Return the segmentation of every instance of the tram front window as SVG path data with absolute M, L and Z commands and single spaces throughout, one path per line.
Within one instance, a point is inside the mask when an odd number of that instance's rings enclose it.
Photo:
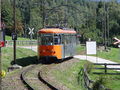
M 53 45 L 53 35 L 49 34 L 41 34 L 41 45 Z
M 60 36 L 54 36 L 54 44 L 56 45 L 61 43 Z

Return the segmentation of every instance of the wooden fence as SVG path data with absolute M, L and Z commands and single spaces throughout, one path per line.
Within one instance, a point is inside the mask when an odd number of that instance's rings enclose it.
M 103 74 L 116 75 L 120 75 L 120 72 L 116 71 L 111 71 L 111 73 L 108 73 L 108 70 L 120 70 L 120 68 L 117 66 L 120 66 L 120 64 L 114 64 L 100 63 L 96 63 L 92 64 L 95 65 L 91 67 L 91 69 L 95 69 L 100 70 L 98 71 L 100 72 L 97 72 L 94 70 L 91 71 L 95 71 L 91 73 L 96 74 L 100 74 L 98 75 Z M 87 66 L 83 68 L 82 67 L 79 73 L 78 74 L 78 83 L 82 85 L 85 89 L 86 90 L 94 90 L 93 87 L 93 86 L 95 82 L 96 81 L 91 80 L 88 73 L 87 72 L 87 67 L 86 69 Z M 97 90 L 111 90 L 105 87 L 101 84 L 100 85 Z M 107 67 L 111 65 L 114 66 L 116 66 L 116 68 L 114 67 L 109 67 L 109 68 Z M 101 66 L 99 67 L 93 67 L 95 66 Z M 102 72 L 99 71 L 102 70 L 104 71 Z
M 99 66 L 97 65 L 101 66 L 102 65 L 104 67 L 94 67 L 94 69 L 103 70 L 105 72 L 93 72 L 93 74 L 103 74 L 116 75 L 120 75 L 120 72 L 115 71 L 117 72 L 115 72 L 111 71 L 113 72 L 108 72 L 108 70 L 120 70 L 120 68 L 118 68 L 117 67 L 118 65 L 120 67 L 120 64 L 115 64 L 101 63 L 94 63 L 94 66 Z M 111 67 L 107 67 L 112 65 L 113 66 L 117 66 L 115 67 L 117 68 L 113 67 L 115 68 Z
M 91 80 L 88 73 L 87 72 L 86 68 L 84 68 L 86 67 L 82 68 L 78 74 L 78 83 L 80 83 L 85 89 L 86 90 L 94 90 L 93 87 L 93 83 L 94 85 L 95 81 Z M 96 90 L 110 90 L 108 89 L 101 84 L 98 88 L 97 86 L 98 89 Z
M 16 45 L 23 46 L 36 45 L 37 45 L 37 40 L 27 40 L 29 41 L 16 40 Z M 6 43 L 6 47 L 8 45 L 9 46 L 13 45 L 13 40 L 7 40 Z
M 87 73 L 86 68 L 83 68 L 83 74 L 84 84 L 85 88 L 89 89 L 87 90 L 92 90 L 91 87 L 92 89 L 92 85 L 94 81 L 91 80 Z

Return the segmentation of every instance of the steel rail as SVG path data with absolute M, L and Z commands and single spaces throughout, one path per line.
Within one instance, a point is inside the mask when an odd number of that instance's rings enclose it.
M 34 90 L 34 89 L 27 81 L 25 77 L 25 76 L 27 73 L 28 72 L 33 69 L 34 69 L 36 65 L 32 65 L 34 66 L 31 66 L 28 68 L 22 71 L 21 76 L 20 74 L 20 78 L 23 83 L 27 88 L 29 90 Z M 59 90 L 53 86 L 46 81 L 45 82 L 44 78 L 41 77 L 41 71 L 39 71 L 38 74 L 38 80 L 39 80 L 45 85 L 52 90 Z
M 26 81 L 25 76 L 27 72 L 35 67 L 35 66 L 35 65 L 28 68 L 22 72 L 20 77 L 22 82 L 23 82 L 24 86 L 25 84 L 28 89 L 29 90 L 34 90 L 34 88 L 30 86 L 30 84 Z
M 46 85 L 52 90 L 59 90 L 56 88 L 52 85 L 46 81 L 41 77 L 41 71 L 39 71 L 38 76 L 39 80 Z

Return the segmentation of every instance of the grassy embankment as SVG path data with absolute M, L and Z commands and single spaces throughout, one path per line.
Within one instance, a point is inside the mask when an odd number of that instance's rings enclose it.
M 81 67 L 83 67 L 83 65 L 87 62 L 85 61 L 80 60 L 80 62 L 78 63 L 73 64 L 71 67 L 63 71 L 64 70 L 57 70 L 53 71 L 53 75 L 55 76 L 58 81 L 62 83 L 69 88 L 71 89 L 69 90 L 84 90 L 80 84 L 79 85 L 77 80 L 79 79 L 77 79 L 79 71 L 80 71 Z M 111 88 L 113 90 L 119 90 L 120 86 L 119 84 L 120 82 L 120 75 L 95 75 L 91 73 L 90 76 L 92 80 L 98 80 L 99 77 L 104 76 L 105 80 L 104 78 L 105 85 L 107 88 Z M 108 54 L 112 54 L 113 51 L 114 53 L 115 54 L 118 50 L 116 48 L 112 48 L 110 52 L 102 52 L 100 53 L 102 58 L 104 54 L 104 57 L 106 53 Z M 77 53 L 79 53 L 84 52 L 85 48 L 86 47 L 81 46 L 83 47 L 79 46 L 81 47 L 78 46 L 77 49 Z M 97 72 L 102 72 L 99 70 L 97 70 Z M 118 72 L 116 71 L 109 71 L 112 72 Z M 112 58 L 114 60 L 115 58 L 116 57 Z M 96 71 L 95 69 L 94 71 Z
M 71 90 L 83 90 L 83 88 L 79 83 L 78 85 L 78 81 L 77 77 L 78 79 L 78 74 L 80 70 L 86 62 L 87 61 L 83 61 L 81 60 L 77 63 L 72 64 L 72 66 L 62 69 L 57 70 L 59 69 L 57 69 L 53 71 L 52 72 L 53 76 L 55 77 L 57 81 L 61 83 Z M 76 51 L 77 49 L 77 54 L 83 51 L 84 51 L 84 47 L 82 45 L 81 47 L 77 46 Z
M 56 80 L 60 82 L 66 86 L 71 90 L 84 90 L 82 86 L 80 85 L 82 84 L 78 84 L 78 77 L 77 79 L 78 75 L 78 74 L 80 70 L 86 62 L 87 61 L 82 61 L 82 60 L 78 63 L 73 64 L 70 68 L 64 70 L 60 69 L 62 70 L 55 70 L 54 69 L 53 74 L 56 78 Z M 104 85 L 107 89 L 108 88 L 112 90 L 119 90 L 120 86 L 120 75 L 96 75 L 91 73 L 89 74 L 91 79 L 92 80 L 96 81 L 97 80 L 101 77 L 105 78 L 104 79 L 103 83 L 104 81 Z M 111 71 L 109 71 L 113 73 L 114 72 L 114 73 L 118 71 Z M 97 70 L 97 72 L 101 72 L 101 70 Z M 94 71 L 96 71 L 95 69 Z
M 37 56 L 36 52 L 33 51 L 28 49 L 18 48 L 17 47 L 16 58 L 16 62 L 17 64 L 22 66 L 26 66 L 35 62 L 34 59 L 38 58 L 35 56 Z M 13 48 L 7 47 L 3 47 L 2 50 L 2 69 L 6 71 L 7 71 L 7 69 L 10 65 L 11 67 L 11 64 L 13 60 Z M 7 39 L 5 40 L 12 40 L 12 37 L 8 36 L 4 37 Z M 28 40 L 30 39 L 22 38 L 18 38 L 18 40 Z
M 57 69 L 53 71 L 52 72 L 53 76 L 55 77 L 57 81 L 61 83 L 71 90 L 83 90 L 83 88 L 79 83 L 78 85 L 78 81 L 77 77 L 78 79 L 78 74 L 80 70 L 83 66 L 86 61 L 82 61 L 82 59 L 80 62 L 72 64 L 70 67 L 62 69 L 57 70 L 59 69 Z
M 16 62 L 18 65 L 25 66 L 35 63 L 35 59 L 38 58 L 36 56 L 36 52 L 33 51 L 28 49 L 18 48 L 17 47 L 16 58 Z M 2 69 L 6 71 L 7 71 L 7 69 L 10 65 L 11 67 L 11 64 L 13 60 L 13 48 L 7 47 L 3 47 L 2 50 Z

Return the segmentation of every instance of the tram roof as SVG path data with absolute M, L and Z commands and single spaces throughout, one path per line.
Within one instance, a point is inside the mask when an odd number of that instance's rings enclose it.
M 69 29 L 65 30 L 67 29 L 54 28 L 44 28 L 40 30 L 39 29 L 38 33 L 68 33 L 75 34 L 76 32 L 76 31 Z

